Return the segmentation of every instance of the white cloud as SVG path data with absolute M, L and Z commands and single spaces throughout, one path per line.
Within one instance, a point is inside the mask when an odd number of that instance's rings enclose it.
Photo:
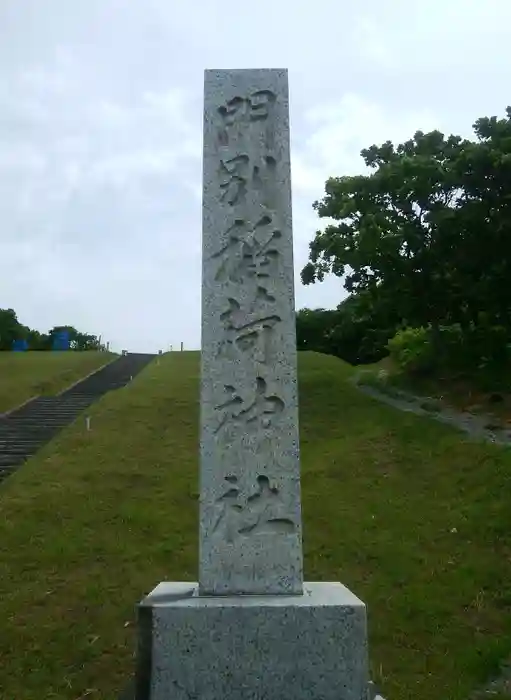
M 18 143 L 11 147 L 5 146 L 0 151 L 0 172 L 3 172 L 5 177 L 11 176 L 19 172 L 24 175 L 40 175 L 44 173 L 46 166 L 46 159 L 44 155 L 31 145 L 22 143 Z
M 399 0 L 340 3 L 334 0 L 288 4 L 262 0 L 255 5 L 226 5 L 218 0 L 198 0 L 194 3 L 169 3 L 162 0 L 92 0 L 78 4 L 60 0 L 5 0 L 0 5 L 0 208 L 2 212 L 2 239 L 0 251 L 0 306 L 14 306 L 23 322 L 42 329 L 68 321 L 111 340 L 114 347 L 151 350 L 185 341 L 185 347 L 198 347 L 200 336 L 200 277 L 202 105 L 203 68 L 221 67 L 288 67 L 290 71 L 295 257 L 296 275 L 307 260 L 308 243 L 321 223 L 311 208 L 313 200 L 321 197 L 327 177 L 364 171 L 360 150 L 374 143 L 407 139 L 419 128 L 470 134 L 470 125 L 482 114 L 502 114 L 509 100 L 506 87 L 511 63 L 506 45 L 511 8 L 506 1 L 422 0 L 415 4 Z M 344 294 L 339 279 L 302 289 L 297 279 L 297 305 L 334 306 Z
M 296 148 L 293 160 L 293 185 L 296 189 L 313 198 L 319 198 L 323 191 L 326 178 L 333 176 L 358 174 L 368 171 L 360 154 L 361 150 L 373 144 L 381 144 L 388 140 L 399 143 L 411 137 L 419 129 L 426 131 L 441 127 L 441 118 L 426 109 L 418 111 L 408 109 L 397 115 L 392 111 L 377 103 L 356 94 L 346 94 L 341 100 L 316 106 L 307 111 L 304 117 L 309 133 Z
M 351 40 L 354 47 L 357 47 L 359 53 L 366 60 L 377 65 L 379 69 L 385 69 L 389 70 L 395 68 L 399 65 L 397 59 L 393 43 L 388 41 L 388 37 L 381 30 L 381 26 L 370 17 L 362 15 L 355 23 L 351 36 Z

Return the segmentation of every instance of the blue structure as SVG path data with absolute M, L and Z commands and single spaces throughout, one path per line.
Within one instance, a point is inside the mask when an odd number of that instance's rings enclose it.
M 63 330 L 54 334 L 53 338 L 52 351 L 66 351 L 70 349 L 69 330 Z
M 12 351 L 19 352 L 27 351 L 28 349 L 28 344 L 27 340 L 23 339 L 19 339 L 21 340 L 14 340 L 12 346 Z

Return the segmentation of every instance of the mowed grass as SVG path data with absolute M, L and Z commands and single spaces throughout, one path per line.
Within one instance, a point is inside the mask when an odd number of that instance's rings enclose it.
M 0 414 L 17 406 L 36 395 L 51 395 L 59 392 L 109 361 L 116 356 L 110 353 L 90 351 L 82 352 L 42 352 L 0 352 Z
M 397 411 L 359 393 L 348 381 L 353 369 L 335 358 L 309 353 L 299 356 L 305 567 L 307 580 L 340 580 L 368 604 L 372 676 L 390 700 L 466 700 L 471 691 L 496 671 L 499 661 L 511 653 L 511 507 L 511 450 L 466 441 L 465 436 L 431 420 Z M 0 486 L 0 698 L 7 700 L 115 700 L 133 671 L 135 642 L 134 605 L 161 580 L 197 580 L 199 356 L 186 352 L 169 354 L 150 364 L 129 386 L 105 396 L 92 410 L 92 431 L 87 433 L 80 419 Z

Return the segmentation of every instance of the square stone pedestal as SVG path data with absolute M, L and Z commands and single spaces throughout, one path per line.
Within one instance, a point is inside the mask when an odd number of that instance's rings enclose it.
M 199 597 L 197 583 L 164 583 L 158 585 L 138 606 L 139 625 L 136 700 L 367 700 L 371 695 L 368 676 L 366 612 L 365 604 L 340 583 L 305 583 L 303 595 Z

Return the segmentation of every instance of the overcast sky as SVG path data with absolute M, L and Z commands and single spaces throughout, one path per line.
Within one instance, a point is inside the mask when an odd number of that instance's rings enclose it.
M 202 90 L 204 68 L 288 68 L 290 81 L 293 202 L 297 307 L 335 307 L 344 295 L 341 280 L 333 277 L 318 285 L 302 288 L 298 274 L 307 260 L 309 243 L 320 223 L 310 205 L 321 197 L 326 177 L 363 172 L 360 149 L 386 140 L 405 141 L 418 129 L 470 135 L 473 122 L 480 116 L 503 115 L 511 99 L 511 2 L 507 0 L 357 0 L 257 0 L 241 3 L 209 0 L 0 0 L 0 308 L 13 307 L 22 323 L 44 331 L 58 324 L 73 324 L 81 330 L 103 336 L 115 350 L 154 351 L 184 342 L 187 349 L 200 347 Z

